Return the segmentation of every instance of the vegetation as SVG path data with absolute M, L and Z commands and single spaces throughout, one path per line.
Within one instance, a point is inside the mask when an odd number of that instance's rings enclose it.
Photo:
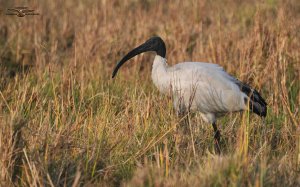
M 1 1 L 0 40 L 0 186 L 78 186 L 87 185 L 110 186 L 300 186 L 300 129 L 299 125 L 300 83 L 300 0 L 251 0 L 247 1 L 231 0 L 202 1 L 194 0 L 180 1 L 138 0 L 84 1 L 73 1 L 29 1 L 28 6 L 35 8 L 41 15 L 20 17 L 4 15 L 6 8 L 18 5 L 19 1 Z M 229 114 L 217 122 L 222 134 L 223 153 L 219 156 L 214 154 L 213 131 L 211 125 L 205 124 L 197 114 L 188 115 L 189 123 L 177 116 L 173 110 L 171 98 L 160 94 L 151 82 L 151 70 L 153 54 L 145 54 L 135 58 L 124 66 L 115 80 L 111 79 L 112 70 L 117 61 L 127 52 L 153 35 L 159 35 L 166 41 L 168 64 L 174 64 L 184 61 L 206 61 L 216 63 L 224 67 L 226 71 L 259 90 L 268 103 L 268 114 L 265 120 L 248 113 Z

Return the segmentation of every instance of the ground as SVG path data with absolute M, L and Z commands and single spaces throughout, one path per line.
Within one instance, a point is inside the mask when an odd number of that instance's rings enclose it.
M 195 0 L 179 1 L 139 0 L 85 1 L 0 1 L 0 125 L 0 186 L 185 186 L 300 186 L 300 130 L 299 126 L 300 84 L 300 2 L 296 0 L 251 0 L 247 1 L 231 0 L 201 1 Z M 248 112 L 227 115 L 217 122 L 222 134 L 222 155 L 215 154 L 213 138 L 213 127 L 202 121 L 198 114 L 190 114 L 187 121 L 177 116 L 173 109 L 171 97 L 167 95 L 161 95 L 151 82 L 151 68 L 154 57 L 153 53 L 144 54 L 133 59 L 122 67 L 116 79 L 112 80 L 111 75 L 114 66 L 128 51 L 156 34 L 165 40 L 167 48 L 167 58 L 170 65 L 185 61 L 197 61 L 212 62 L 223 66 L 226 71 L 258 90 L 268 103 L 268 114 L 264 120 Z M 15 6 L 29 6 L 41 15 L 20 17 L 5 15 L 6 9 Z

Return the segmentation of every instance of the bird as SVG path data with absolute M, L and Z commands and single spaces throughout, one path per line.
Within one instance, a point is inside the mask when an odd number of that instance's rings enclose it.
M 19 17 L 23 17 L 27 15 L 38 15 L 38 13 L 34 13 L 35 10 L 28 9 L 28 7 L 16 7 L 14 8 L 8 8 L 7 10 L 11 12 L 5 14 L 8 15 L 15 15 Z
M 145 52 L 151 51 L 156 53 L 152 67 L 151 77 L 154 84 L 158 89 L 160 93 L 165 94 L 171 93 L 172 95 L 174 108 L 178 115 L 186 114 L 190 112 L 198 112 L 204 121 L 205 122 L 212 125 L 214 130 L 215 153 L 220 154 L 221 153 L 220 142 L 221 134 L 216 123 L 217 118 L 221 117 L 228 113 L 238 112 L 248 110 L 256 114 L 261 117 L 266 117 L 267 113 L 267 104 L 258 91 L 252 88 L 247 84 L 228 74 L 222 67 L 217 64 L 205 62 L 183 62 L 171 66 L 167 64 L 166 53 L 166 45 L 162 38 L 158 36 L 153 36 L 145 42 L 127 53 L 116 65 L 112 74 L 112 78 L 114 78 L 121 66 L 135 56 Z

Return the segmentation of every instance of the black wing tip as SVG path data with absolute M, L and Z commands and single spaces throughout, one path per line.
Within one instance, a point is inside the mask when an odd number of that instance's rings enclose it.
M 259 116 L 263 118 L 265 118 L 267 115 L 267 110 L 266 109 L 262 111 L 261 111 L 256 108 L 252 108 L 252 110 L 250 107 L 250 110 Z
M 266 111 L 262 113 L 261 112 L 261 117 L 264 118 L 267 116 L 267 112 Z
M 265 118 L 267 115 L 267 109 L 266 105 L 265 105 L 262 110 L 259 114 L 260 117 Z
M 256 114 L 261 117 L 266 117 L 267 115 L 267 106 L 261 102 L 256 102 L 252 100 L 250 100 L 249 105 L 249 107 L 250 111 L 254 112 Z

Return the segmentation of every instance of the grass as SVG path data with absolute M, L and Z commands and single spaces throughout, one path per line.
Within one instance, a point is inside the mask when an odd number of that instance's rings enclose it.
M 1 2 L 0 37 L 0 186 L 121 186 L 300 186 L 300 131 L 299 127 L 300 83 L 300 31 L 300 5 L 297 0 L 245 1 L 230 0 L 226 1 L 184 1 L 132 0 L 114 1 L 29 1 L 28 6 L 35 8 L 41 15 L 21 18 L 3 15 L 4 10 L 10 6 L 21 5 L 19 1 Z M 231 74 L 255 87 L 266 99 L 269 107 L 267 117 L 263 120 L 256 116 L 247 112 L 240 114 L 229 114 L 217 122 L 222 134 L 223 154 L 219 156 L 214 154 L 213 131 L 211 126 L 203 122 L 198 114 L 188 115 L 189 124 L 175 114 L 170 97 L 161 95 L 153 85 L 150 77 L 153 54 L 145 54 L 137 57 L 124 66 L 115 80 L 110 78 L 115 63 L 127 52 L 153 35 L 159 35 L 166 40 L 168 64 L 174 64 L 184 61 L 207 61 L 219 64 Z

